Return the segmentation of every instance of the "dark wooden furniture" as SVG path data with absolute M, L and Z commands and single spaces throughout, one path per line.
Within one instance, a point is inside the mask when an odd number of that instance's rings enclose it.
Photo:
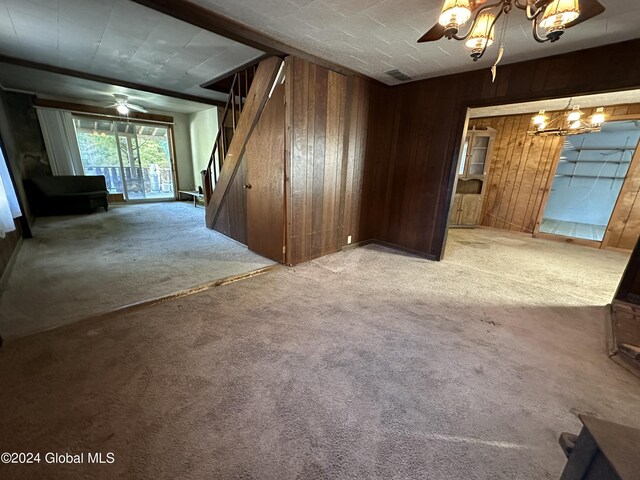
M 99 207 L 103 207 L 107 212 L 108 208 L 106 181 L 104 176 L 52 176 L 29 179 L 24 181 L 25 188 L 30 206 L 36 216 L 59 215 L 90 213 Z
M 613 301 L 611 309 L 610 354 L 612 359 L 640 377 L 640 240 L 638 240 L 632 253 Z
M 626 426 L 613 423 L 586 415 L 581 415 L 580 419 L 584 425 L 578 437 L 563 432 L 560 438 L 560 443 L 569 459 L 559 480 L 640 480 L 640 430 Z

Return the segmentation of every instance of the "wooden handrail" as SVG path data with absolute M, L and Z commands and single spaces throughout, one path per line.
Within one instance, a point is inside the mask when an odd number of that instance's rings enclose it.
M 222 120 L 218 126 L 218 133 L 216 137 L 206 170 L 202 171 L 202 180 L 205 197 L 205 203 L 208 204 L 212 194 L 214 185 L 217 183 L 227 150 L 229 139 L 226 138 L 225 129 L 230 110 L 232 119 L 232 127 L 234 134 L 237 127 L 240 114 L 242 111 L 242 104 L 248 90 L 249 78 L 248 69 L 234 74 L 230 92 L 222 116 Z M 244 82 L 247 87 L 244 97 L 242 94 L 242 76 L 244 76 Z M 218 165 L 215 164 L 216 158 L 216 153 L 218 157 Z M 236 95 L 236 85 L 238 92 L 237 97 Z
M 222 168 L 229 144 L 231 140 L 226 138 L 225 129 L 226 124 L 229 114 L 231 114 L 232 126 L 232 130 L 235 134 L 240 115 L 243 109 L 243 99 L 247 96 L 249 89 L 249 69 L 253 70 L 255 76 L 256 67 L 255 65 L 240 72 L 235 73 L 233 78 L 229 96 L 227 100 L 209 161 L 205 170 L 202 171 L 203 188 L 205 196 L 205 203 L 208 204 L 212 195 L 213 189 L 219 178 L 219 173 Z M 245 87 L 244 96 L 242 89 L 243 81 Z M 218 165 L 215 164 L 216 154 L 218 157 Z

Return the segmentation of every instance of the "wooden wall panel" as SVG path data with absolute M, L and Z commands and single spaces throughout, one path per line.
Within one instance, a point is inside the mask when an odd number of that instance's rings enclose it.
M 360 241 L 362 236 L 360 229 L 361 222 L 362 192 L 368 125 L 370 81 L 342 75 L 298 58 L 290 57 L 287 61 L 287 121 L 289 126 L 287 180 L 287 263 L 296 264 L 338 251 L 347 244 L 349 235 L 353 243 Z
M 469 122 L 470 128 L 483 129 L 489 126 L 497 131 L 487 177 L 487 192 L 482 209 L 481 224 L 490 227 L 528 233 L 534 233 L 545 195 L 548 190 L 548 180 L 552 176 L 565 140 L 561 137 L 535 137 L 526 135 L 531 126 L 531 114 L 519 115 L 474 119 Z
M 213 229 L 243 244 L 247 245 L 247 215 L 246 192 L 243 187 L 246 177 L 246 158 L 243 157 L 240 162 L 222 205 L 221 209 Z
M 343 165 L 343 186 L 344 192 L 340 195 L 344 197 L 343 209 L 341 213 L 342 224 L 339 237 L 341 246 L 348 245 L 348 237 L 352 237 L 350 242 L 355 243 L 369 239 L 365 232 L 361 232 L 362 199 L 364 182 L 365 156 L 368 137 L 368 128 L 372 82 L 361 78 L 350 77 L 348 86 L 347 99 L 350 103 L 347 107 L 348 120 L 345 133 L 347 141 L 343 145 L 343 156 L 347 157 L 346 169 Z
M 460 74 L 419 81 L 387 89 L 381 97 L 371 100 L 369 134 L 378 137 L 368 142 L 364 192 L 367 211 L 363 213 L 364 229 L 377 239 L 391 242 L 431 258 L 442 258 L 447 229 L 451 195 L 453 191 L 456 167 L 468 107 L 488 106 L 639 88 L 640 84 L 640 57 L 636 53 L 640 47 L 640 39 L 531 61 L 499 66 L 497 81 L 492 83 L 489 68 Z M 519 215 L 503 201 L 498 214 L 505 219 Z M 514 150 L 514 141 L 501 147 Z M 502 175 L 501 184 L 507 183 L 507 178 Z M 535 210 L 536 198 L 530 207 Z

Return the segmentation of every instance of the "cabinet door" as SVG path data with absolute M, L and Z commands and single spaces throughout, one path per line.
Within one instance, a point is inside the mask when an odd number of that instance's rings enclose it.
M 463 195 L 462 196 L 460 218 L 460 224 L 470 226 L 479 224 L 479 219 L 481 207 L 481 195 L 471 194 Z
M 486 134 L 479 133 L 475 133 L 472 138 L 469 155 L 468 175 L 482 175 L 486 174 L 487 161 L 488 159 L 491 136 Z
M 459 194 L 455 194 L 453 203 L 451 208 L 450 215 L 450 225 L 457 225 L 460 223 L 460 219 L 462 200 L 463 195 Z

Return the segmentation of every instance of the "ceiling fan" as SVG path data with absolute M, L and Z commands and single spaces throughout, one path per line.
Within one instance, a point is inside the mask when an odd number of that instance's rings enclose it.
M 445 0 L 438 23 L 419 39 L 417 43 L 436 41 L 444 37 L 467 42 L 466 46 L 472 49 L 471 57 L 476 61 L 483 56 L 487 48 L 493 44 L 495 37 L 494 28 L 497 21 L 503 14 L 508 15 L 514 7 L 525 12 L 527 19 L 532 22 L 532 33 L 535 40 L 540 43 L 555 42 L 560 39 L 566 29 L 573 27 L 604 12 L 606 8 L 597 0 L 499 0 L 491 2 L 487 0 Z M 470 20 L 472 19 L 469 31 L 459 36 L 459 29 Z M 502 47 L 498 61 L 502 54 Z
M 147 113 L 146 109 L 139 105 L 128 103 L 128 95 L 114 93 L 113 95 L 116 103 L 107 108 L 115 108 L 122 115 L 127 115 L 131 110 L 143 113 Z

